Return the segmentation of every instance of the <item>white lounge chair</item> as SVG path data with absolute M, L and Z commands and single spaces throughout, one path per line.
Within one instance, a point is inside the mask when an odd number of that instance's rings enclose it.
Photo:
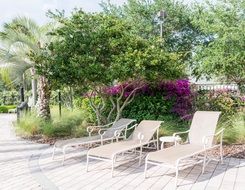
M 95 144 L 99 144 L 102 145 L 106 141 L 112 141 L 116 139 L 117 141 L 120 137 L 126 139 L 128 129 L 127 129 L 129 125 L 136 121 L 137 120 L 131 119 L 122 118 L 117 121 L 113 123 L 110 123 L 106 125 L 102 126 L 91 126 L 87 127 L 87 131 L 90 135 L 87 137 L 78 138 L 74 138 L 66 140 L 60 140 L 55 142 L 53 149 L 52 159 L 54 159 L 55 149 L 60 149 L 63 153 L 63 159 L 62 164 L 64 164 L 65 159 L 66 149 L 69 148 L 84 145 L 88 145 L 88 147 L 90 147 Z M 99 130 L 97 135 L 92 136 L 91 134 L 95 129 Z M 122 134 L 123 130 L 125 132 Z
M 158 148 L 158 138 L 159 128 L 162 122 L 162 121 L 143 120 L 137 125 L 132 126 L 136 127 L 134 131 L 128 139 L 123 141 L 118 142 L 109 144 L 94 148 L 90 149 L 87 154 L 87 166 L 86 168 L 88 172 L 88 169 L 89 159 L 93 159 L 111 162 L 112 163 L 112 167 L 111 174 L 113 178 L 114 163 L 115 164 L 117 156 L 126 152 L 140 148 L 139 155 L 137 158 L 139 158 L 139 164 L 141 163 L 143 146 L 149 145 L 151 143 L 157 143 L 156 147 Z M 155 140 L 153 137 L 155 133 L 157 133 L 157 137 Z
M 192 165 L 203 162 L 202 174 L 203 173 L 208 162 L 207 160 L 208 156 L 207 155 L 207 151 L 217 147 L 221 148 L 220 149 L 220 158 L 223 162 L 222 146 L 223 128 L 215 134 L 216 126 L 219 118 L 220 112 L 204 111 L 197 111 L 194 115 L 191 125 L 189 130 L 185 132 L 175 133 L 174 136 L 181 134 L 188 133 L 188 144 L 178 145 L 158 151 L 149 153 L 146 157 L 145 162 L 145 178 L 147 177 L 146 173 L 148 164 L 158 165 L 169 168 L 175 169 L 176 174 L 175 181 L 175 187 L 177 188 L 178 177 L 179 169 L 181 168 L 185 168 Z M 220 134 L 220 140 L 219 144 L 215 145 L 213 143 L 213 139 Z

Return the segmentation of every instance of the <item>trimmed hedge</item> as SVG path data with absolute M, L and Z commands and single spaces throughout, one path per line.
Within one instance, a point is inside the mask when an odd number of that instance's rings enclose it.
M 15 109 L 17 107 L 14 105 L 7 105 L 5 106 L 0 106 L 0 113 L 9 113 L 7 112 L 11 109 Z

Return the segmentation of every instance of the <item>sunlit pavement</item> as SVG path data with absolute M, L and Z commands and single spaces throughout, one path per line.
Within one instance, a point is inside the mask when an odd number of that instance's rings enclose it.
M 157 166 L 151 167 L 148 171 L 149 178 L 145 180 L 143 174 L 144 168 L 144 164 L 139 167 L 137 161 L 131 161 L 119 166 L 115 170 L 115 177 L 111 179 L 110 164 L 100 161 L 92 161 L 89 168 L 89 172 L 85 172 L 86 159 L 85 155 L 86 151 L 77 150 L 69 153 L 64 166 L 62 166 L 62 155 L 58 153 L 54 160 L 51 159 L 52 148 L 48 145 L 37 144 L 23 140 L 15 136 L 14 130 L 11 122 L 16 120 L 16 115 L 8 114 L 0 114 L 0 189 L 3 190 L 45 189 L 51 190 L 56 189 L 72 190 L 79 189 L 140 189 L 162 189 L 167 190 L 174 189 L 174 171 Z M 201 165 L 197 165 L 186 169 L 180 172 L 179 185 L 178 189 L 204 190 L 244 190 L 245 186 L 245 159 L 226 158 L 223 165 L 215 161 L 210 162 L 206 169 L 205 173 L 201 176 Z

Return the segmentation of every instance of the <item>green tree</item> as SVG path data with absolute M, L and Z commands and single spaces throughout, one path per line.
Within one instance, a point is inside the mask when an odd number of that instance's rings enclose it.
M 26 17 L 15 17 L 11 22 L 4 25 L 3 30 L 0 34 L 1 45 L 0 54 L 0 58 L 3 63 L 8 65 L 11 71 L 17 73 L 18 76 L 22 76 L 27 70 L 30 70 L 32 77 L 32 94 L 35 104 L 36 96 L 36 77 L 38 78 L 38 82 L 39 86 L 38 93 L 39 103 L 38 107 L 39 111 L 38 112 L 41 117 L 48 118 L 50 117 L 49 101 L 50 95 L 50 89 L 49 84 L 47 80 L 44 76 L 36 76 L 36 72 L 35 67 L 36 62 L 33 62 L 30 57 L 30 54 L 34 52 L 39 55 L 41 49 L 46 43 L 50 41 L 50 36 L 46 34 L 53 28 L 51 24 L 46 25 L 42 26 L 37 25 L 34 21 Z
M 159 37 L 160 33 L 160 27 L 158 22 L 157 24 L 157 15 L 159 11 L 164 10 L 167 16 L 163 19 L 163 36 L 162 44 L 168 51 L 173 52 L 182 53 L 186 56 L 182 56 L 182 61 L 185 61 L 191 59 L 191 53 L 194 46 L 200 42 L 198 38 L 200 34 L 198 28 L 192 24 L 192 18 L 194 14 L 193 10 L 179 1 L 167 0 L 152 0 L 154 1 L 146 0 L 128 0 L 127 3 L 121 6 L 117 6 L 109 2 L 111 1 L 105 1 L 101 4 L 105 13 L 111 15 L 117 16 L 126 20 L 132 24 L 132 30 L 142 37 L 149 39 Z
M 200 46 L 195 49 L 195 60 L 192 65 L 193 69 L 193 73 L 198 77 L 204 75 L 208 77 L 217 77 L 223 80 L 230 82 L 235 82 L 239 87 L 241 91 L 244 87 L 245 81 L 245 31 L 245 2 L 242 0 L 230 0 L 226 1 L 222 0 L 219 0 L 212 3 L 211 1 L 201 5 L 196 6 L 197 15 L 193 23 L 204 33 L 206 37 L 204 43 Z
M 102 122 L 100 118 L 105 109 L 106 97 L 104 92 L 106 87 L 116 85 L 120 85 L 120 93 L 116 99 L 110 99 L 113 111 L 116 111 L 116 120 L 120 117 L 122 110 L 127 105 L 133 100 L 136 90 L 142 86 L 142 81 L 147 80 L 175 79 L 184 75 L 184 65 L 179 61 L 182 54 L 170 53 L 161 47 L 161 43 L 147 40 L 132 32 L 132 25 L 126 21 L 117 17 L 111 15 L 86 13 L 80 10 L 76 10 L 69 19 L 62 16 L 53 15 L 60 23 L 60 27 L 52 33 L 58 39 L 44 49 L 41 56 L 32 55 L 38 64 L 36 66 L 39 73 L 46 76 L 56 85 L 64 85 L 81 88 L 88 92 L 91 105 L 96 114 L 99 124 Z M 125 99 L 123 96 L 124 92 L 136 83 L 137 87 Z M 126 87 L 121 84 L 127 82 Z

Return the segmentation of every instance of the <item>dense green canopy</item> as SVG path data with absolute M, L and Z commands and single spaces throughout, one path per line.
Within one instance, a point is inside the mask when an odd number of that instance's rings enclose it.
M 92 88 L 99 85 L 111 85 L 117 81 L 118 82 L 135 79 L 157 80 L 164 79 L 174 79 L 185 76 L 185 66 L 180 62 L 182 54 L 168 52 L 158 41 L 153 39 L 150 41 L 132 32 L 132 25 L 123 19 L 111 15 L 99 14 L 90 14 L 79 10 L 74 12 L 70 18 L 65 18 L 62 16 L 54 16 L 61 24 L 59 28 L 52 33 L 58 39 L 49 45 L 43 52 L 42 56 L 34 56 L 38 63 L 37 68 L 40 73 L 44 74 L 57 84 L 64 84 L 72 86 L 89 86 Z
M 194 11 L 188 6 L 184 5 L 181 1 L 165 0 L 151 0 L 153 1 L 145 0 L 128 0 L 127 3 L 122 6 L 117 6 L 110 3 L 110 1 L 102 3 L 102 5 L 106 14 L 113 15 L 124 19 L 131 23 L 133 31 L 142 37 L 150 40 L 160 36 L 160 22 L 162 19 L 163 31 L 162 35 L 163 37 L 163 45 L 169 52 L 173 52 L 184 53 L 185 56 L 182 57 L 182 61 L 185 61 L 191 58 L 191 53 L 192 49 L 199 41 L 198 37 L 200 32 L 196 26 L 192 24 L 192 19 L 194 15 Z M 159 11 L 164 11 L 164 18 L 159 18 Z
M 203 5 L 198 5 L 197 7 L 198 13 L 193 22 L 198 27 L 199 27 L 206 36 L 205 42 L 200 46 L 196 48 L 195 55 L 195 59 L 193 62 L 194 74 L 198 76 L 204 75 L 208 77 L 219 77 L 220 79 L 224 79 L 229 82 L 236 82 L 241 88 L 245 83 L 245 15 L 245 1 L 241 0 L 230 0 L 226 1 L 220 0 L 213 3 L 210 2 Z

